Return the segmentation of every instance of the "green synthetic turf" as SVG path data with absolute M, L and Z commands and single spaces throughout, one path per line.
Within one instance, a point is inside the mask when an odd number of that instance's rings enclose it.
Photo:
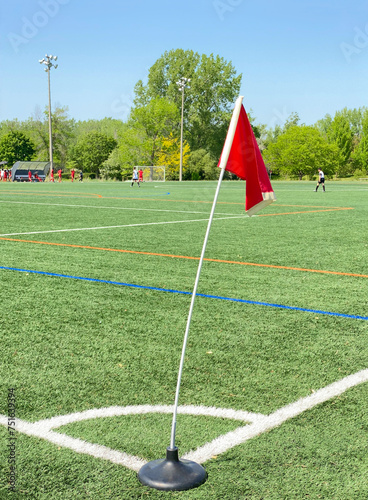
M 60 427 L 60 431 L 70 436 L 83 439 L 90 442 L 107 446 L 114 449 L 124 450 L 128 453 L 137 456 L 143 456 L 148 460 L 157 459 L 157 451 L 166 440 L 170 433 L 172 416 L 152 413 L 143 415 L 132 415 L 108 418 L 102 418 L 75 423 Z M 183 454 L 197 448 L 197 447 L 245 424 L 242 422 L 210 417 L 181 415 L 180 424 L 176 438 L 176 444 Z
M 2 303 L 1 324 L 1 414 L 6 414 L 8 388 L 15 387 L 17 417 L 31 422 L 69 413 L 110 406 L 173 404 L 183 337 L 191 296 L 0 269 Z M 0 184 L 1 234 L 34 233 L 2 237 L 20 241 L 0 240 L 0 266 L 191 292 L 199 260 L 103 250 L 112 249 L 191 257 L 200 255 L 216 183 L 159 183 L 130 188 L 128 183 Z M 21 434 L 17 438 L 17 492 L 8 492 L 7 429 L 0 426 L 1 444 L 0 498 L 114 498 L 256 499 L 303 498 L 365 499 L 368 495 L 366 448 L 367 418 L 367 384 L 363 384 L 205 463 L 210 478 L 198 490 L 165 494 L 141 486 L 134 471 Z M 179 404 L 211 406 L 268 414 L 331 383 L 367 367 L 367 321 L 197 297 L 187 349 Z M 206 258 L 367 275 L 367 251 L 368 183 L 327 183 L 327 192 L 313 193 L 314 182 L 274 182 L 277 201 L 254 218 L 244 218 L 244 183 L 223 182 L 215 218 L 239 217 L 213 221 Z M 203 266 L 198 293 L 367 317 L 368 278 L 206 261 Z M 124 451 L 149 459 L 162 458 L 170 439 L 170 415 L 154 414 L 85 421 L 60 428 L 60 432 Z M 231 420 L 178 415 L 178 441 L 182 453 L 242 424 Z M 127 227 L 56 232 L 51 231 L 123 225 Z M 73 245 L 77 247 L 36 244 L 29 241 Z M 128 226 L 160 222 L 164 224 Z

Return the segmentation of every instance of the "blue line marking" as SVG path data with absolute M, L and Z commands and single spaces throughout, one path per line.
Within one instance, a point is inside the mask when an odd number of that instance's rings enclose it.
M 55 277 L 65 278 L 90 282 L 109 284 L 133 288 L 171 293 L 186 295 L 192 295 L 192 292 L 182 291 L 178 290 L 154 287 L 133 284 L 129 283 L 106 280 L 68 275 L 16 268 L 0 266 L 0 270 L 7 270 L 41 275 Z M 338 317 L 368 321 L 368 316 L 352 315 L 313 309 L 289 306 L 279 304 L 256 301 L 219 296 L 199 293 L 195 296 L 240 303 L 290 310 L 324 315 Z

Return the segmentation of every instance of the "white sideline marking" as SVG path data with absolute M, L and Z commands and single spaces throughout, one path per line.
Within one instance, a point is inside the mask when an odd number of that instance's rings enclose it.
M 104 446 L 91 443 L 59 433 L 49 430 L 44 430 L 42 426 L 39 426 L 37 422 L 33 424 L 28 422 L 19 420 L 17 418 L 15 428 L 16 430 L 30 436 L 38 437 L 46 440 L 56 445 L 71 449 L 79 453 L 87 454 L 96 458 L 105 459 L 117 464 L 122 465 L 134 470 L 139 470 L 147 461 L 142 459 Z
M 103 209 L 122 210 L 142 211 L 155 212 L 177 213 L 188 214 L 200 214 L 209 215 L 208 212 L 192 211 L 186 211 L 157 209 L 153 209 L 130 207 L 122 207 L 106 206 L 84 205 L 53 203 L 31 202 L 14 201 L 0 200 L 0 203 L 35 205 L 64 207 L 73 208 Z M 225 215 L 232 216 L 235 214 L 216 212 L 216 215 Z
M 366 369 L 346 377 L 323 388 L 310 395 L 277 410 L 273 413 L 267 416 L 262 418 L 250 425 L 239 428 L 215 439 L 214 441 L 184 455 L 182 457 L 202 463 L 208 460 L 214 455 L 225 452 L 231 448 L 240 444 L 267 431 L 279 426 L 286 421 L 296 416 L 313 407 L 341 394 L 347 390 L 355 386 L 368 381 L 368 369 Z
M 317 391 L 313 394 L 279 409 L 268 416 L 261 414 L 237 410 L 198 406 L 178 406 L 178 414 L 203 415 L 214 417 L 225 418 L 251 423 L 247 425 L 243 425 L 186 454 L 181 457 L 202 463 L 250 439 L 276 427 L 309 409 L 343 393 L 353 387 L 368 381 L 368 368 L 333 383 Z M 89 419 L 128 415 L 152 413 L 172 413 L 174 406 L 160 405 L 123 406 L 117 406 L 88 410 L 67 415 L 53 417 L 32 423 L 16 419 L 15 430 L 24 434 L 44 439 L 54 444 L 71 449 L 79 453 L 87 454 L 96 458 L 101 458 L 137 471 L 148 461 L 101 445 L 94 444 L 53 431 L 52 429 L 68 424 Z M 9 421 L 6 415 L 0 415 L 0 425 L 7 426 Z
M 95 227 L 79 228 L 66 229 L 50 230 L 43 231 L 21 232 L 4 234 L 0 234 L 0 237 L 22 235 L 42 234 L 63 232 L 80 231 L 97 230 L 104 229 L 121 228 L 130 227 L 145 226 L 156 225 L 173 224 L 195 222 L 208 222 L 208 219 L 204 218 L 204 219 L 189 220 L 171 221 L 156 222 L 133 224 L 106 226 Z M 221 217 L 215 217 L 214 220 L 223 220 L 241 218 L 250 218 L 246 215 L 239 215 L 241 216 Z

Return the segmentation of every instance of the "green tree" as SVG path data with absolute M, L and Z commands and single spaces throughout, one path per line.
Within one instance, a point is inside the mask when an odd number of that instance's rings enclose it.
M 98 132 L 90 132 L 85 135 L 80 137 L 71 154 L 71 159 L 77 163 L 78 167 L 82 169 L 86 172 L 94 173 L 98 178 L 101 166 L 109 157 L 111 153 L 117 145 L 117 141 L 113 138 Z
M 123 172 L 122 168 L 122 164 L 118 148 L 115 148 L 110 154 L 107 160 L 101 165 L 100 172 L 101 176 L 105 179 L 113 179 L 120 180 L 125 179 L 131 176 L 131 170 L 129 167 L 129 172 Z
M 11 131 L 1 137 L 0 142 L 0 157 L 1 161 L 7 161 L 10 168 L 13 166 L 16 161 L 28 161 L 32 159 L 35 153 L 36 149 L 34 144 L 24 133 L 17 131 Z
M 143 126 L 135 125 L 135 127 L 129 127 L 121 134 L 118 149 L 117 158 L 115 158 L 115 162 L 119 162 L 121 166 L 121 170 L 123 178 L 127 175 L 131 177 L 132 168 L 137 165 L 145 165 L 150 163 L 149 146 L 147 143 L 147 137 Z
M 121 155 L 122 164 L 131 167 L 135 165 L 158 165 L 157 158 L 161 151 L 163 138 L 169 137 L 180 116 L 179 111 L 174 103 L 164 98 L 153 98 L 147 105 L 135 108 L 131 112 L 126 128 L 120 136 L 119 148 Z
M 164 98 L 153 98 L 146 106 L 133 109 L 130 116 L 130 120 L 134 128 L 135 125 L 143 128 L 146 136 L 145 144 L 145 148 L 149 155 L 149 165 L 155 165 L 156 157 L 162 146 L 161 139 L 163 137 L 169 137 L 179 117 L 179 112 L 177 106 L 173 103 Z
M 219 175 L 219 171 L 217 167 L 217 161 L 212 157 L 210 153 L 203 149 L 200 149 L 192 152 L 191 153 L 188 160 L 188 173 L 191 179 L 200 179 L 211 180 L 218 179 Z
M 306 175 L 310 177 L 316 174 L 318 167 L 322 169 L 326 176 L 331 175 L 336 172 L 341 163 L 341 158 L 339 150 L 336 144 L 330 144 L 315 127 L 304 126 L 292 126 L 283 134 L 278 137 L 276 141 L 268 146 L 264 153 L 264 157 L 268 168 L 275 172 L 299 179 Z
M 282 130 L 285 132 L 290 128 L 298 125 L 300 120 L 299 116 L 297 112 L 294 112 L 290 114 L 285 123 Z
M 267 129 L 265 126 L 262 131 L 263 132 L 261 137 L 262 137 L 263 146 L 266 148 L 272 143 L 276 142 L 278 138 L 283 132 L 282 127 L 278 124 L 276 124 L 274 128 Z
M 316 129 L 320 131 L 323 135 L 327 136 L 328 133 L 330 129 L 332 121 L 332 118 L 330 114 L 326 114 L 325 117 L 317 121 L 315 125 Z
M 5 120 L 1 122 L 0 123 L 0 137 L 9 133 L 9 132 L 16 131 L 22 132 L 28 134 L 28 132 L 24 127 L 23 122 L 21 122 L 17 119 L 12 119 L 14 120 Z
M 260 125 L 256 128 L 251 122 L 252 127 L 261 149 L 267 148 L 269 144 L 276 142 L 277 138 L 288 130 L 290 127 L 298 125 L 300 120 L 299 116 L 297 112 L 292 112 L 286 120 L 283 126 L 276 124 L 273 128 L 267 129 L 265 125 Z M 255 130 L 259 130 L 259 136 L 257 136 Z
M 149 70 L 147 86 L 140 80 L 135 87 L 135 104 L 137 108 L 145 106 L 153 99 L 160 97 L 164 97 L 176 104 L 177 108 L 181 111 L 182 95 L 176 82 L 183 76 L 191 79 L 189 88 L 184 90 L 184 124 L 185 138 L 188 142 L 192 151 L 203 148 L 210 152 L 214 157 L 218 158 L 221 152 L 235 100 L 239 94 L 241 82 L 241 75 L 236 76 L 236 71 L 231 62 L 227 62 L 221 56 L 199 54 L 190 50 L 177 49 L 164 53 Z M 178 132 L 180 126 L 180 118 L 175 125 Z M 171 131 L 175 134 L 175 129 Z
M 337 175 L 342 176 L 348 175 L 352 173 L 351 168 L 351 163 L 350 161 L 353 148 L 353 133 L 350 127 L 349 118 L 341 113 L 336 113 L 326 137 L 338 146 L 342 160 L 340 167 L 337 171 Z
M 74 128 L 76 140 L 78 140 L 79 137 L 91 132 L 98 132 L 104 134 L 117 140 L 119 139 L 119 135 L 122 133 L 125 128 L 125 124 L 121 120 L 110 118 L 104 118 L 100 120 L 91 119 L 84 121 L 76 121 Z
M 56 107 L 52 114 L 52 130 L 53 152 L 53 157 L 54 163 L 65 166 L 67 162 L 69 150 L 73 142 L 75 134 L 74 128 L 75 124 L 74 120 L 70 119 L 68 115 L 68 107 Z M 37 151 L 37 159 L 47 161 L 49 158 L 49 136 L 48 113 L 48 108 L 41 114 L 37 109 L 34 114 L 28 121 L 23 124 L 28 131 L 36 145 Z
M 345 117 L 349 123 L 350 128 L 354 136 L 360 136 L 362 131 L 362 121 L 364 113 L 367 108 L 363 107 L 359 108 L 349 109 L 345 107 L 345 108 L 335 114 Z M 321 119 L 316 122 L 316 128 L 323 133 L 328 134 L 330 128 L 333 120 L 330 114 L 326 114 L 324 118 Z
M 348 119 L 350 125 L 350 129 L 351 129 L 354 136 L 360 136 L 362 132 L 363 121 L 365 113 L 366 113 L 367 109 L 366 107 L 362 107 L 358 108 L 351 109 L 345 108 L 339 112 Z
M 361 136 L 358 138 L 357 145 L 352 155 L 352 162 L 354 170 L 361 170 L 364 174 L 368 169 L 368 110 L 366 109 L 363 113 L 361 127 Z

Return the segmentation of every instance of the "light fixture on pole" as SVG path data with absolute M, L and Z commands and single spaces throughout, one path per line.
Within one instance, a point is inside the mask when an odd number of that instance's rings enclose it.
M 51 98 L 50 75 L 50 71 L 52 67 L 57 68 L 59 64 L 54 64 L 53 61 L 57 61 L 57 56 L 49 55 L 46 54 L 44 59 L 39 60 L 39 63 L 45 65 L 45 70 L 48 74 L 48 94 L 49 106 L 48 104 L 49 110 L 49 150 L 50 170 L 50 174 L 53 169 L 53 153 L 52 134 L 52 130 L 51 107 Z
M 184 108 L 184 89 L 189 86 L 188 85 L 190 81 L 190 78 L 182 77 L 175 83 L 177 84 L 179 89 L 182 93 L 182 97 L 181 118 L 181 132 L 180 153 L 180 164 L 179 177 L 179 181 L 182 181 L 183 158 L 183 130 Z

